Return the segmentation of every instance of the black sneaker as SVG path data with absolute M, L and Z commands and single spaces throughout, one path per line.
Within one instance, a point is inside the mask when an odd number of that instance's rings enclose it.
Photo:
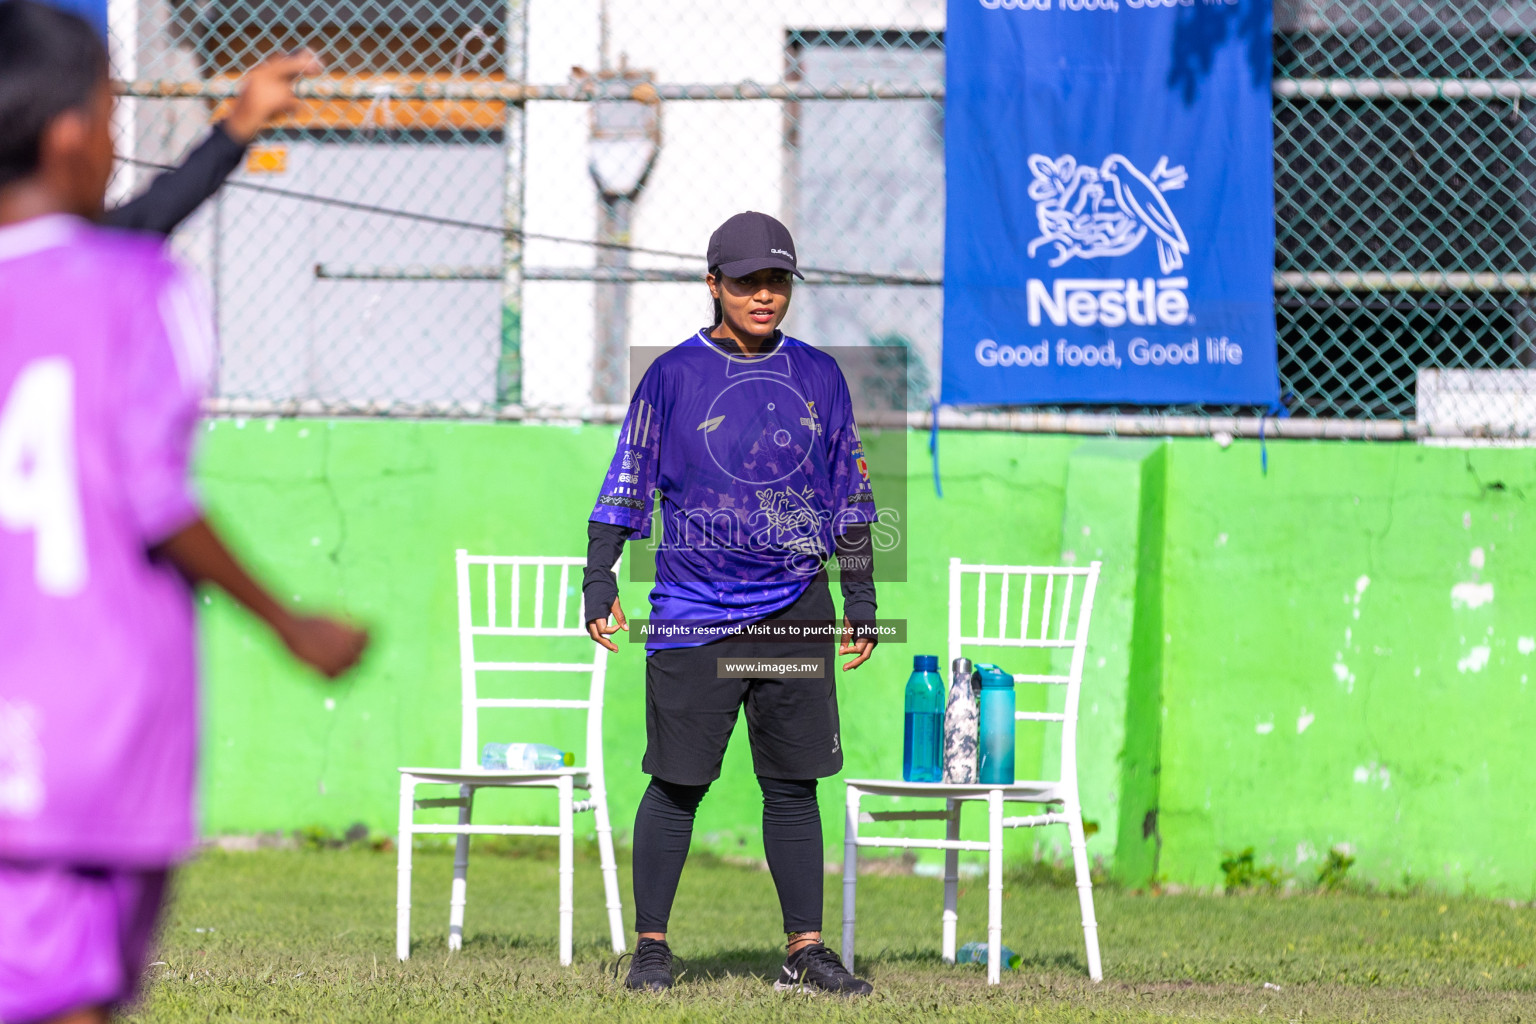
M 792 991 L 816 994 L 824 992 L 847 996 L 871 994 L 871 984 L 852 975 L 844 966 L 840 958 L 823 944 L 818 942 L 803 947 L 788 957 L 774 986 L 778 991 Z
M 672 971 L 673 954 L 665 941 L 639 937 L 634 954 L 624 954 L 630 958 L 628 973 L 624 983 L 627 988 L 634 990 L 663 991 L 672 987 L 674 981 Z M 622 956 L 616 968 L 624 961 Z

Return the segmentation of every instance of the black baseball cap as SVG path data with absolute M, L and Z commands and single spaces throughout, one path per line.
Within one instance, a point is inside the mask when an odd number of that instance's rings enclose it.
M 708 265 L 731 277 L 742 277 L 763 269 L 773 268 L 785 270 L 803 279 L 796 266 L 796 251 L 790 232 L 780 221 L 766 214 L 750 211 L 733 215 L 716 229 L 709 241 L 707 253 Z

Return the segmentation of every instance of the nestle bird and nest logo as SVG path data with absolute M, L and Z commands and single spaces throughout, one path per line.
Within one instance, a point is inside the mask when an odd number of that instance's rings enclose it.
M 1200 362 L 1198 343 L 1148 339 L 1137 331 L 1194 324 L 1188 297 L 1189 278 L 1182 272 L 1191 246 L 1165 194 L 1184 188 L 1189 177 L 1183 166 L 1170 166 L 1166 155 L 1146 172 L 1121 153 L 1111 153 L 1099 163 L 1083 163 L 1069 153 L 1053 158 L 1037 153 L 1027 158 L 1032 177 L 1026 194 L 1034 201 L 1039 234 L 1028 243 L 1027 255 L 1057 269 L 1074 261 L 1131 255 L 1150 239 L 1156 250 L 1160 276 L 1026 278 L 1026 320 L 1029 327 L 1128 328 L 1133 336 L 1107 339 L 1101 344 L 1058 338 L 1054 353 L 1049 339 L 1010 345 L 985 337 L 976 344 L 975 359 L 983 366 L 1022 367 L 1056 365 L 1121 368 L 1123 353 L 1135 365 L 1174 365 Z M 1212 360 L 1237 362 L 1237 348 L 1230 360 L 1213 352 Z
M 1178 275 L 1191 248 L 1165 193 L 1183 188 L 1189 178 L 1183 166 L 1169 166 L 1166 155 L 1147 173 L 1117 152 L 1096 165 L 1081 163 L 1070 153 L 1054 159 L 1035 153 L 1027 160 L 1034 175 L 1027 192 L 1034 201 L 1040 234 L 1029 243 L 1028 254 L 1034 258 L 1050 245 L 1050 267 L 1060 267 L 1073 260 L 1125 256 L 1135 251 L 1151 236 L 1156 247 L 1161 276 L 1137 278 L 1057 278 L 1049 283 L 1033 277 L 1027 281 L 1027 322 L 1037 327 L 1046 319 L 1058 326 L 1180 325 L 1190 321 L 1186 276 Z

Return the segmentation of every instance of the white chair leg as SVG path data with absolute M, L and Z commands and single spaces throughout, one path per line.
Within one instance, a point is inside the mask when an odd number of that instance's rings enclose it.
M 467 873 L 470 836 L 466 834 L 456 835 L 454 866 L 450 902 L 450 916 L 448 945 L 451 952 L 462 949 L 464 915 L 467 893 Z M 463 802 L 458 811 L 458 824 L 463 825 L 471 824 L 473 792 L 470 786 L 459 786 L 460 798 Z
M 623 953 L 626 947 L 611 824 L 604 789 L 593 793 L 595 820 L 605 894 L 605 902 L 609 920 L 612 948 L 615 953 Z
M 1003 835 L 1002 818 L 1004 802 L 1002 790 L 991 790 L 988 795 L 989 826 L 988 849 L 989 866 L 988 901 L 988 960 L 987 969 L 988 985 L 1000 984 L 1001 962 L 1001 925 L 1003 894 Z
M 412 825 L 414 817 L 414 802 L 415 780 L 409 775 L 402 773 L 400 787 L 399 819 L 397 838 L 397 939 L 396 948 L 397 958 L 402 961 L 407 960 L 410 954 L 410 928 L 412 849 Z
M 558 787 L 559 807 L 559 961 L 562 966 L 569 966 L 572 960 L 574 841 L 573 783 L 569 776 L 561 776 Z
M 1091 879 L 1080 807 L 1072 806 L 1067 809 L 1069 834 L 1074 863 L 1076 885 L 1079 898 L 1087 961 L 1090 977 L 1095 983 L 1103 980 L 1091 886 Z
M 845 967 L 851 973 L 854 969 L 857 870 L 858 866 L 858 823 L 861 794 L 857 787 L 847 786 L 844 842 L 842 959 Z
M 941 953 L 943 962 L 954 963 L 956 955 L 959 850 L 948 848 L 945 852 L 944 894 Z M 946 840 L 952 842 L 959 839 L 960 813 L 961 802 L 946 798 Z

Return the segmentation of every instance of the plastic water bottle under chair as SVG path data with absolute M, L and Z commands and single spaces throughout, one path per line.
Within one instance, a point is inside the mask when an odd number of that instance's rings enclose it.
M 987 942 L 968 942 L 956 951 L 955 963 L 986 965 L 989 958 L 989 947 Z M 1022 963 L 1022 957 L 1006 946 L 1001 946 L 999 960 L 1001 969 L 1012 970 L 1017 969 Z

